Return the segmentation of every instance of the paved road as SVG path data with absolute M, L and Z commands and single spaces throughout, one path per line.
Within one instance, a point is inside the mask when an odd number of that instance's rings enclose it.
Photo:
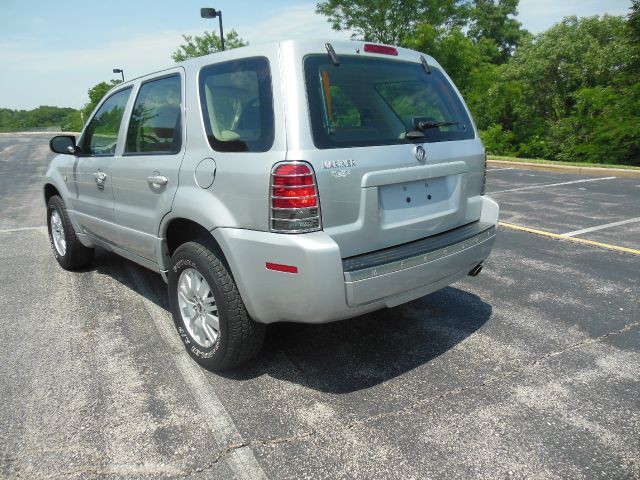
M 640 466 L 640 256 L 503 228 L 483 274 L 403 306 L 348 321 L 321 326 L 283 324 L 270 327 L 265 351 L 256 362 L 234 373 L 217 375 L 201 369 L 189 360 L 174 332 L 161 277 L 101 250 L 92 269 L 78 273 L 63 272 L 56 264 L 47 241 L 39 182 L 49 158 L 46 136 L 0 136 L 0 325 L 0 478 L 196 477 L 212 478 L 639 478 Z M 575 183 L 588 177 L 497 169 L 488 172 L 488 187 L 503 206 L 503 221 L 554 233 L 564 233 L 639 217 L 640 181 L 614 179 Z M 640 249 L 637 222 L 577 235 Z

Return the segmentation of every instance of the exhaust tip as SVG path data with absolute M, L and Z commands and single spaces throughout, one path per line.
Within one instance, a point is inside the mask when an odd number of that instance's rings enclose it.
M 482 264 L 478 264 L 470 271 L 469 271 L 468 275 L 472 277 L 477 277 L 475 276 L 479 275 L 483 268 Z

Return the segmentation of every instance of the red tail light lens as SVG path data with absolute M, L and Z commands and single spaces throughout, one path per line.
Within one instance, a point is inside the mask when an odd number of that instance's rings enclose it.
M 274 186 L 273 191 L 273 195 L 276 197 L 314 197 L 314 207 L 315 205 L 315 186 L 290 186 L 285 188 L 279 187 Z
M 290 186 L 309 185 L 313 185 L 313 175 L 304 175 L 302 176 L 279 176 L 274 178 L 273 186 Z
M 312 175 L 311 171 L 309 167 L 306 163 L 284 163 L 277 166 L 274 173 L 281 176 L 303 176 L 307 175 L 308 176 Z
M 315 177 L 312 167 L 307 162 L 290 162 L 277 164 L 272 171 L 270 193 L 271 197 L 270 220 L 271 231 L 282 233 L 304 233 L 321 230 L 318 192 Z
M 397 56 L 398 52 L 396 48 L 382 45 L 372 44 L 364 44 L 364 51 L 370 53 L 375 53 L 389 55 Z
M 317 203 L 316 198 L 306 197 L 300 198 L 293 198 L 289 199 L 279 198 L 273 198 L 273 208 L 292 209 L 298 209 L 303 208 L 316 207 Z

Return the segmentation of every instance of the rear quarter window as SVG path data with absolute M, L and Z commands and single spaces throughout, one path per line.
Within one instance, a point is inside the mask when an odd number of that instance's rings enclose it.
M 209 143 L 214 150 L 226 152 L 266 152 L 272 147 L 274 139 L 274 119 L 271 77 L 269 63 L 265 57 L 256 57 L 216 64 L 204 67 L 199 74 L 199 92 L 204 125 Z
M 427 74 L 420 63 L 356 56 L 340 56 L 340 66 L 334 66 L 327 55 L 311 55 L 304 58 L 304 68 L 313 138 L 317 148 L 338 148 L 398 144 L 412 142 L 405 137 L 407 132 L 415 129 L 416 122 L 448 122 L 454 124 L 424 130 L 420 142 L 438 142 L 469 139 L 476 137 L 469 117 L 459 97 L 445 76 L 435 67 Z

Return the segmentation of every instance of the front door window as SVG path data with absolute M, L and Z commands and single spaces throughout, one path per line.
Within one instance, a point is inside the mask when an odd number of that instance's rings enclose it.
M 128 99 L 131 92 L 131 88 L 127 88 L 113 94 L 104 102 L 91 120 L 85 131 L 84 137 L 82 143 L 82 151 L 88 154 L 98 156 L 113 156 L 115 152 L 121 122 Z

